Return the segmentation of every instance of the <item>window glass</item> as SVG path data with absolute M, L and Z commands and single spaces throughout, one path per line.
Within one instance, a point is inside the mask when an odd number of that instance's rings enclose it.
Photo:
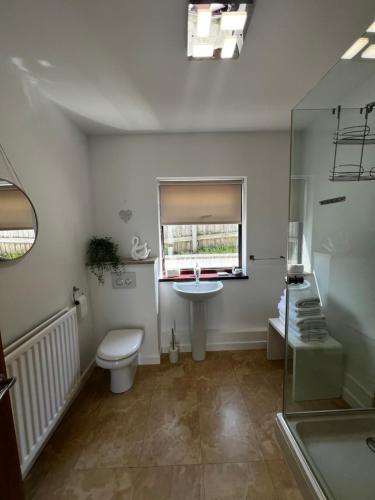
M 204 224 L 200 225 L 163 225 L 163 250 L 165 266 L 165 271 L 175 269 L 194 268 L 197 263 L 200 268 L 231 268 L 234 266 L 240 266 L 239 257 L 239 230 L 240 226 L 237 224 Z

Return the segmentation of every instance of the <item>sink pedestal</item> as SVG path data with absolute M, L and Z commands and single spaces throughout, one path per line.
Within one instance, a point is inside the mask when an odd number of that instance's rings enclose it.
M 202 361 L 205 359 L 206 351 L 206 340 L 205 317 L 205 303 L 202 301 L 190 301 L 190 331 L 192 351 L 192 356 L 193 360 L 198 361 Z
M 203 361 L 205 358 L 206 347 L 205 308 L 205 302 L 209 299 L 217 295 L 223 288 L 222 282 L 218 281 L 216 282 L 191 282 L 173 283 L 173 289 L 177 294 L 190 302 L 189 306 L 190 314 L 190 331 L 192 351 L 192 358 L 196 361 Z

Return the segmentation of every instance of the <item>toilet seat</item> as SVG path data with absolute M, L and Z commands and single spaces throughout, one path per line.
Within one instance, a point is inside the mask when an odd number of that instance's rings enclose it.
M 113 362 L 125 360 L 126 359 L 137 353 L 141 345 L 143 338 L 143 330 L 139 329 L 121 329 L 109 331 L 99 346 L 96 356 L 105 361 Z
M 102 368 L 104 369 L 115 370 L 127 367 L 131 365 L 132 363 L 137 362 L 138 353 L 136 353 L 132 355 L 118 360 L 114 360 L 108 361 L 103 359 L 98 356 L 96 356 L 96 364 Z

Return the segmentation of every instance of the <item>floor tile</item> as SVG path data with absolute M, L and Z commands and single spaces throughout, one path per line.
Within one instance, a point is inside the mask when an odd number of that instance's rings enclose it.
M 231 360 L 231 356 L 229 352 L 207 352 L 205 361 L 199 362 L 195 362 L 193 365 L 193 372 L 195 376 L 196 383 L 198 388 L 207 387 L 212 387 L 228 385 L 234 386 L 237 383 Z
M 149 402 L 146 400 L 134 401 L 130 406 L 103 406 L 98 413 L 92 426 L 88 440 L 84 448 L 77 461 L 75 468 L 80 469 L 107 467 L 115 467 L 138 466 L 141 453 L 149 408 Z
M 51 490 L 53 491 L 65 478 L 74 467 L 77 460 L 88 439 L 91 427 L 91 421 L 87 415 L 69 411 L 60 424 L 54 433 L 52 438 L 47 444 L 40 456 L 38 458 L 24 482 L 28 498 L 37 499 L 48 498 Z
M 174 364 L 169 363 L 169 361 L 162 364 L 157 378 L 157 385 L 163 387 L 168 387 L 177 388 L 183 386 L 190 388 L 195 387 L 197 382 L 195 374 L 193 362 L 189 362 L 183 360 L 178 363 Z
M 50 499 L 51 500 L 108 500 L 115 499 L 132 500 L 133 496 L 133 487 L 131 473 L 131 469 L 126 470 L 121 476 L 122 481 L 120 485 L 117 469 L 95 469 L 93 470 L 73 470 L 66 481 L 55 490 Z
M 232 364 L 238 383 L 245 383 L 249 378 L 253 378 L 259 376 L 263 376 L 269 379 L 270 382 L 274 382 L 278 384 L 278 388 L 281 387 L 283 376 L 283 361 L 277 360 L 267 360 L 266 351 L 262 350 L 250 350 L 248 351 L 240 351 L 237 353 L 232 353 Z
M 171 492 L 171 500 L 204 500 L 203 470 L 203 467 L 199 465 L 189 465 L 187 466 L 174 466 L 173 470 Z
M 155 389 L 158 385 L 158 379 L 160 372 L 160 365 L 142 365 L 144 366 L 139 366 L 137 372 L 135 380 L 133 387 L 142 389 L 145 392 L 149 392 L 153 393 Z
M 276 417 L 275 413 L 269 413 L 265 414 L 261 420 L 254 424 L 256 434 L 256 438 L 264 460 L 274 460 L 283 459 L 283 453 L 278 443 L 276 435 Z
M 266 466 L 264 462 L 250 462 L 247 463 L 214 464 L 204 465 L 204 478 L 205 500 L 276 500 L 277 497 Z
M 108 393 L 109 383 L 109 374 L 108 370 L 103 370 L 102 368 L 96 367 L 87 382 L 70 408 L 70 413 L 75 413 L 88 416 L 93 413 L 96 412 L 100 404 L 101 398 Z
M 173 500 L 236 499 L 274 499 L 276 489 L 281 499 L 300 500 L 298 489 L 284 462 L 274 435 L 274 417 L 281 404 L 281 364 L 267 362 L 265 351 L 209 352 L 204 362 L 193 362 L 190 353 L 182 353 L 178 364 L 170 364 L 167 356 L 162 356 L 161 365 L 139 366 L 134 386 L 127 393 L 116 395 L 109 391 L 109 371 L 96 368 L 87 383 L 47 445 L 25 481 L 26 497 L 33 500 L 76 499 Z
M 179 464 L 194 464 L 201 463 L 201 456 L 197 393 L 194 389 L 162 387 L 155 391 L 151 404 L 141 458 L 139 464 L 143 466 Z
M 287 464 L 282 460 L 276 460 L 274 461 L 268 461 L 266 462 L 274 487 L 277 492 L 279 500 L 304 500 L 292 474 Z
M 83 470 L 72 470 L 62 483 L 58 485 L 50 484 L 48 489 L 40 490 L 37 497 L 32 497 L 41 500 L 107 500 L 111 499 L 134 500 L 203 500 L 203 480 L 201 466 L 185 466 L 150 467 L 142 468 L 111 468 Z M 29 491 L 28 498 L 32 498 Z
M 240 389 L 249 413 L 250 418 L 254 422 L 259 422 L 266 414 L 274 412 L 280 411 L 282 402 L 282 396 L 281 392 L 276 390 L 267 380 L 262 374 L 257 376 L 251 375 L 240 385 Z
M 153 393 L 153 391 L 148 390 L 138 385 L 134 385 L 130 390 L 124 393 L 116 394 L 107 390 L 105 394 L 100 396 L 99 407 L 106 409 L 111 408 L 126 409 L 131 414 L 145 408 L 150 406 Z
M 126 498 L 130 491 L 132 492 L 131 500 L 203 500 L 202 491 L 202 474 L 200 466 L 188 465 L 190 466 L 174 466 L 152 467 L 117 470 L 117 478 L 119 498 Z
M 200 430 L 201 436 L 202 457 L 204 463 L 231 462 L 236 462 L 252 460 L 258 460 L 262 458 L 255 435 L 255 429 L 250 419 L 240 391 L 236 386 L 231 387 L 227 386 L 208 389 L 204 389 L 200 392 L 199 413 Z
M 51 471 L 46 468 L 42 469 L 37 461 L 24 481 L 25 500 L 49 500 L 57 489 L 63 484 L 64 479 L 70 474 L 71 469 L 66 470 L 65 476 L 61 477 L 55 470 Z
M 183 386 L 191 387 L 195 386 L 194 362 L 191 357 L 191 353 L 181 353 L 177 364 L 171 364 L 167 355 L 161 355 L 161 365 L 147 365 L 139 367 L 135 385 L 139 385 L 143 390 L 151 387 L 154 390 L 159 387 L 170 387 L 175 388 Z
M 132 500 L 169 500 L 171 497 L 171 480 L 173 472 L 173 467 L 150 467 L 148 468 L 143 468 L 131 469 L 130 471 L 132 494 Z M 127 485 L 127 476 L 130 472 L 126 470 L 122 472 L 121 478 Z

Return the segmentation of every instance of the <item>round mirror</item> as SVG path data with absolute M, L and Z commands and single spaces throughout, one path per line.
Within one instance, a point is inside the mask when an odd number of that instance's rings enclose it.
M 14 261 L 26 255 L 32 248 L 36 240 L 38 226 L 36 212 L 30 200 L 23 190 L 12 183 L 4 179 L 0 179 L 0 261 Z

